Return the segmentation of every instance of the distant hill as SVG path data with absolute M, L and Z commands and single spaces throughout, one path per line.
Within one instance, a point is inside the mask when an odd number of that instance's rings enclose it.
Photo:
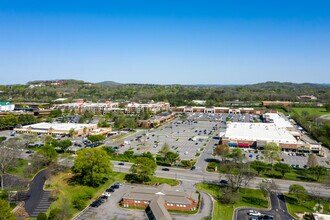
M 111 81 L 105 81 L 96 83 L 97 84 L 107 86 L 113 86 L 122 85 L 122 84 L 117 82 Z

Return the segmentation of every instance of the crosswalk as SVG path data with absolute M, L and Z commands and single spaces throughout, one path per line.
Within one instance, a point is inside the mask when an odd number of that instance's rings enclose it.
M 50 191 L 43 191 L 41 199 L 35 208 L 30 215 L 30 218 L 35 218 L 37 217 L 39 213 L 46 213 L 48 209 L 52 202 L 51 203 L 50 196 Z

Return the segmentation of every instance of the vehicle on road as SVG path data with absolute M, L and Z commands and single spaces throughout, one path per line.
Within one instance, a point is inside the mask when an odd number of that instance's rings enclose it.
M 269 183 L 273 182 L 272 181 L 271 179 L 263 179 L 262 182 Z
M 123 166 L 124 164 L 125 163 L 121 162 L 117 164 Z
M 228 185 L 228 181 L 226 180 L 220 180 L 220 185 Z
M 168 168 L 162 168 L 162 171 L 170 171 L 170 169 Z

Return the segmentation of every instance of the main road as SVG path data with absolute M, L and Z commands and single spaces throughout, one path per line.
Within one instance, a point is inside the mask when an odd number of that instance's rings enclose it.
M 156 171 L 155 176 L 159 177 L 175 179 L 182 181 L 190 182 L 194 184 L 205 182 L 206 183 L 218 183 L 222 179 L 226 179 L 225 175 L 223 174 L 207 172 L 208 171 L 201 172 L 197 170 L 192 170 L 170 167 L 169 171 L 165 171 L 161 170 L 166 167 L 158 166 Z M 310 192 L 316 191 L 322 196 L 326 197 L 330 197 L 330 190 L 327 190 L 323 184 L 317 183 L 304 182 L 296 181 L 273 179 L 277 186 L 278 186 L 277 190 L 283 192 L 288 192 L 290 185 L 294 184 L 298 184 L 303 186 Z M 114 165 L 114 169 L 115 171 L 128 173 L 132 163 L 125 162 L 124 165 L 118 165 L 119 161 L 113 161 Z M 258 177 L 252 180 L 251 180 L 247 187 L 249 188 L 258 189 L 261 182 L 262 182 L 263 178 L 258 178 Z

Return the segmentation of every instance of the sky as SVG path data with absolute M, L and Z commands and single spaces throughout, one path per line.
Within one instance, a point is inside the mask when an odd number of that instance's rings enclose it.
M 90 82 L 113 81 L 124 83 L 187 84 L 249 84 L 268 81 L 293 82 L 330 83 L 330 0 L 304 0 L 231 0 L 226 1 L 190 0 L 106 0 L 102 1 L 66 0 L 46 1 L 42 0 L 0 0 L 0 84 L 16 84 L 36 80 L 67 79 L 78 79 Z

